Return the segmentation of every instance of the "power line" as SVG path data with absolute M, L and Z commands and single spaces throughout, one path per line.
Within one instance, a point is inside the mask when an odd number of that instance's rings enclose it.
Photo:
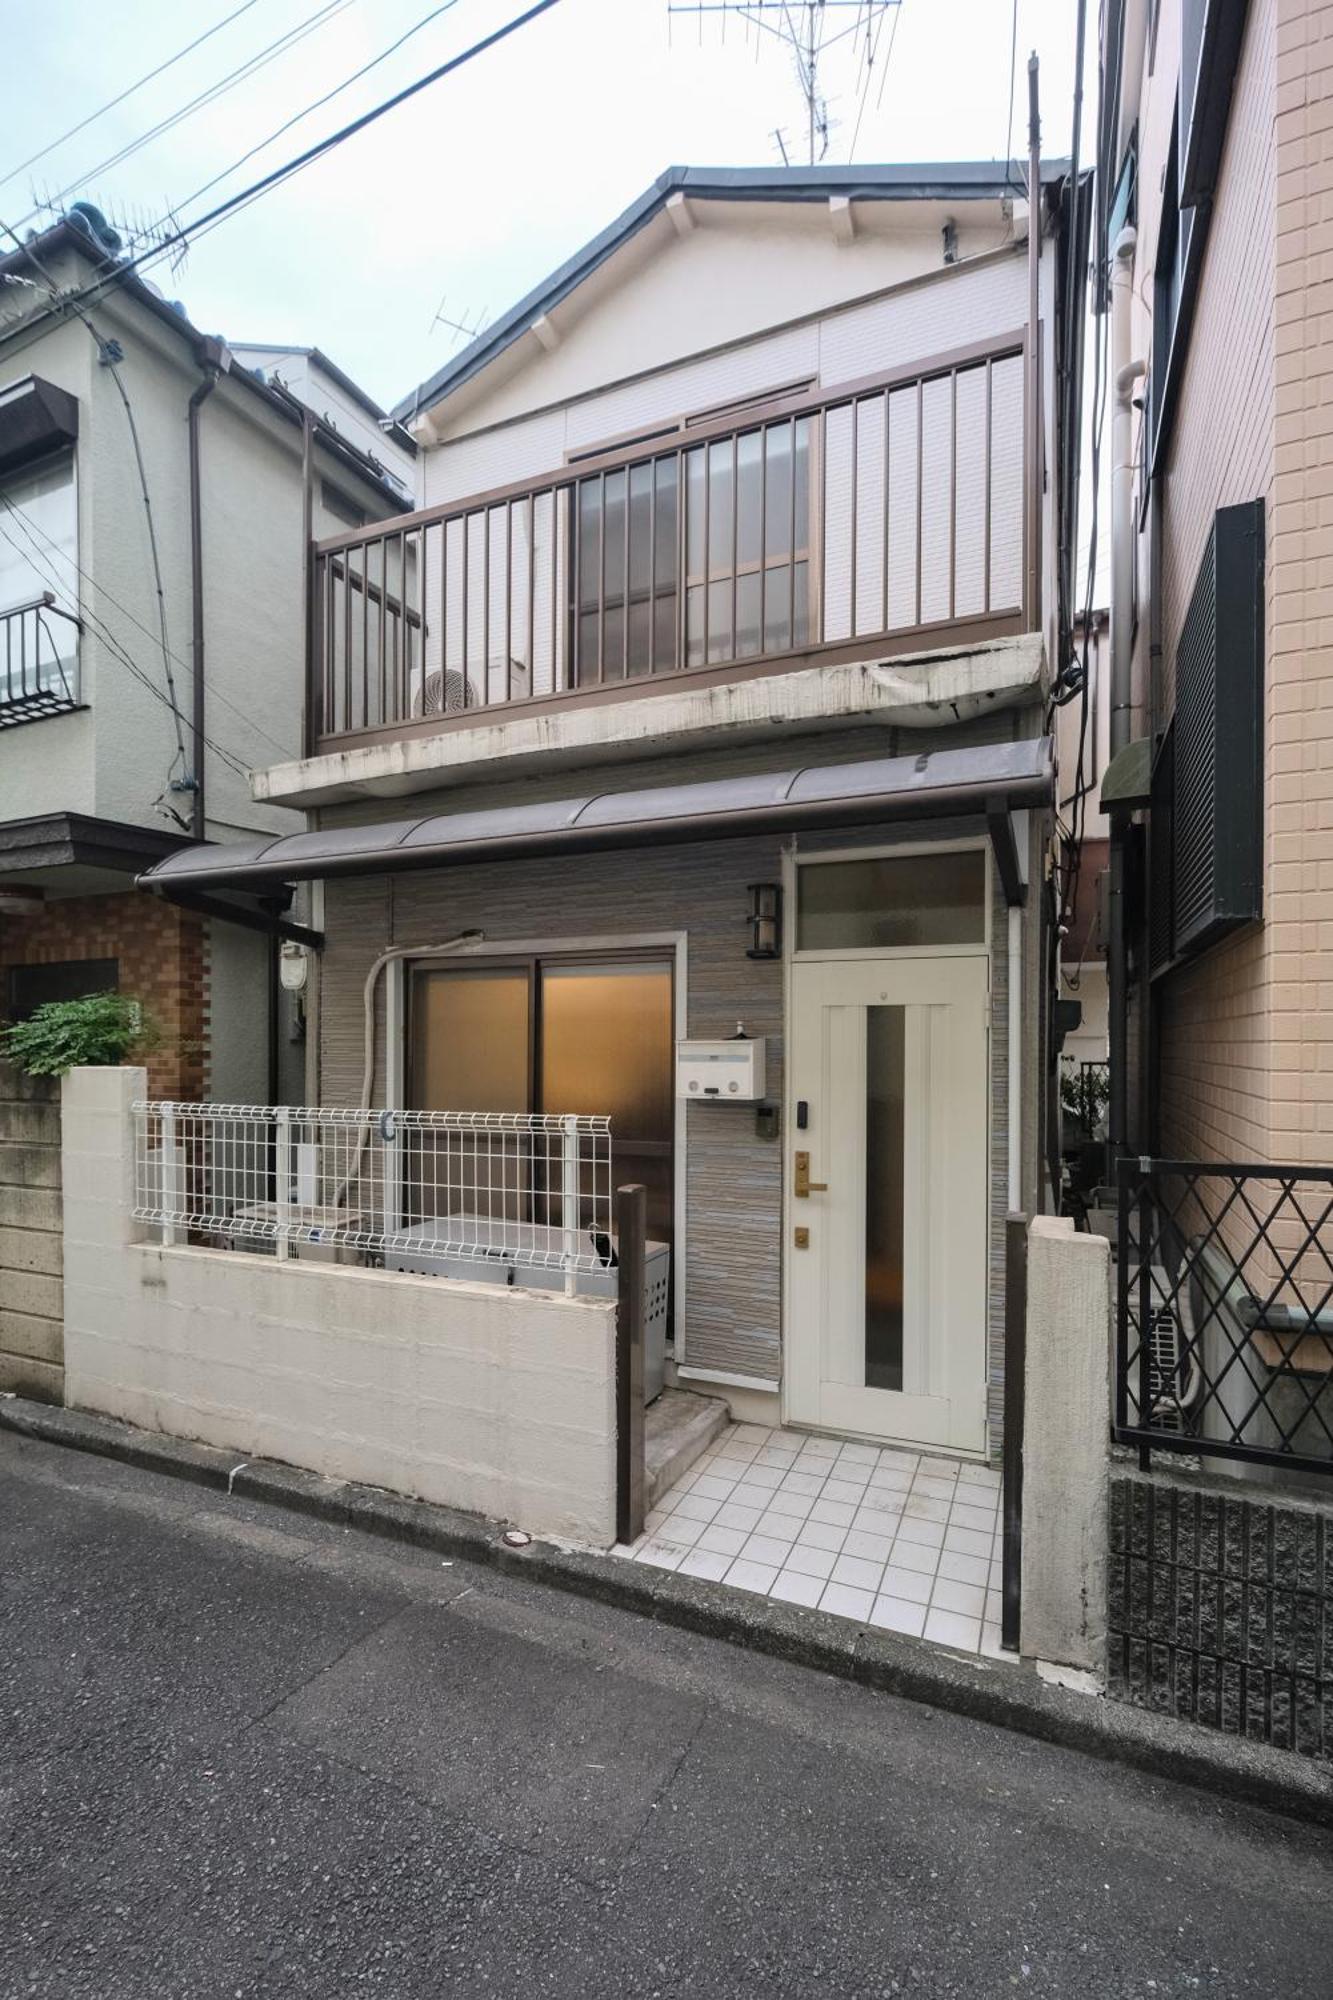
M 384 49 L 324 94 L 287 119 L 220 172 L 196 189 L 177 206 L 187 206 L 229 177 L 250 159 L 273 143 L 286 132 L 329 102 L 388 59 L 426 27 L 458 4 L 458 0 L 443 0 Z M 163 219 L 162 227 L 172 219 L 170 214 Z
M 257 0 L 244 0 L 242 4 L 126 88 L 0 177 L 0 187 L 5 185 L 132 96 L 139 90 L 171 68 L 257 4 Z
M 0 493 L 8 510 L 16 516 L 30 540 L 38 539 L 45 546 L 36 550 L 48 562 L 55 557 L 68 564 L 75 574 L 144 636 L 156 642 L 156 635 L 124 604 L 57 542 L 12 497 Z M 210 684 L 209 699 L 220 703 L 287 759 L 293 755 L 292 747 L 271 735 L 251 714 Z M 174 651 L 171 657 L 182 673 L 189 671 L 187 663 Z M 45 573 L 61 592 L 63 583 L 47 568 Z M 86 619 L 90 616 L 81 606 L 80 615 Z
M 50 197 L 45 206 L 56 209 L 72 193 L 120 164 L 154 140 L 218 99 L 305 39 L 332 18 L 354 4 L 356 0 L 325 0 L 323 4 L 313 13 L 173 112 L 92 167 L 76 176 Z M 35 207 L 19 218 L 20 228 L 41 212 Z
M 170 253 L 177 246 L 194 240 L 275 187 L 282 184 L 408 100 L 502 42 L 561 1 L 536 0 L 534 4 L 451 59 L 443 63 L 269 173 L 249 187 L 234 194 L 201 217 L 182 224 L 163 241 L 121 262 L 80 290 L 62 295 L 61 302 L 75 310 L 88 300 L 94 304 L 136 270 Z

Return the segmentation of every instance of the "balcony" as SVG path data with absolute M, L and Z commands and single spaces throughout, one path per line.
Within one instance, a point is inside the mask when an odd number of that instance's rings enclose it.
M 38 599 L 0 611 L 0 730 L 80 707 L 78 645 L 79 622 L 71 612 L 59 606 L 49 590 Z
M 1020 335 L 824 396 L 774 398 L 720 421 L 671 425 L 627 448 L 568 464 L 545 479 L 480 495 L 324 540 L 314 547 L 309 652 L 309 757 L 599 702 L 802 667 L 969 645 L 1035 630 L 1035 522 L 1025 464 L 1024 341 Z

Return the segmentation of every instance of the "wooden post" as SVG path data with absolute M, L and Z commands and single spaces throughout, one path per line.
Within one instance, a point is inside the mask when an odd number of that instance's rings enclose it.
M 616 1377 L 617 1540 L 622 1543 L 633 1542 L 643 1531 L 645 1507 L 644 1414 L 644 1352 L 646 1188 L 638 1183 L 616 1190 L 616 1226 L 618 1255 Z

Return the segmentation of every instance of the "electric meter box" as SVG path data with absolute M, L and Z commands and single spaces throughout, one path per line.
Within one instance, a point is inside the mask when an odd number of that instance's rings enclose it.
M 687 1100 L 755 1103 L 765 1096 L 766 1042 L 762 1038 L 680 1042 L 677 1046 L 676 1095 Z

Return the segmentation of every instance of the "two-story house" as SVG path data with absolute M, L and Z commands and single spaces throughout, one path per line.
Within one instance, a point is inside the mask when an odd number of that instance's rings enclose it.
M 149 1068 L 162 1094 L 288 1101 L 304 1091 L 299 1012 L 280 992 L 276 974 L 276 902 L 241 926 L 135 893 L 135 877 L 162 856 L 202 839 L 222 841 L 294 827 L 292 811 L 251 797 L 249 770 L 301 747 L 302 555 L 311 537 L 400 510 L 410 489 L 411 445 L 400 439 L 373 456 L 368 402 L 318 355 L 303 355 L 295 388 L 262 377 L 258 355 L 232 353 L 130 269 L 96 211 L 84 207 L 0 260 L 0 1013 L 22 1018 L 43 1001 L 115 988 L 144 1003 L 161 1034 Z
M 1044 718 L 1057 661 L 1059 553 L 1070 546 L 1065 453 L 1069 175 L 1048 167 L 1036 216 L 1000 166 L 673 171 L 397 408 L 419 448 L 417 509 L 315 546 L 306 754 L 255 773 L 259 806 L 306 811 L 307 832 L 174 856 L 152 872 L 159 890 L 251 896 L 307 882 L 323 949 L 312 972 L 312 1103 L 611 1114 L 615 1178 L 647 1184 L 650 1237 L 671 1247 L 674 1372 L 754 1418 L 984 1455 L 997 1444 L 1001 1411 L 1005 1211 L 1044 1205 L 1052 749 Z

